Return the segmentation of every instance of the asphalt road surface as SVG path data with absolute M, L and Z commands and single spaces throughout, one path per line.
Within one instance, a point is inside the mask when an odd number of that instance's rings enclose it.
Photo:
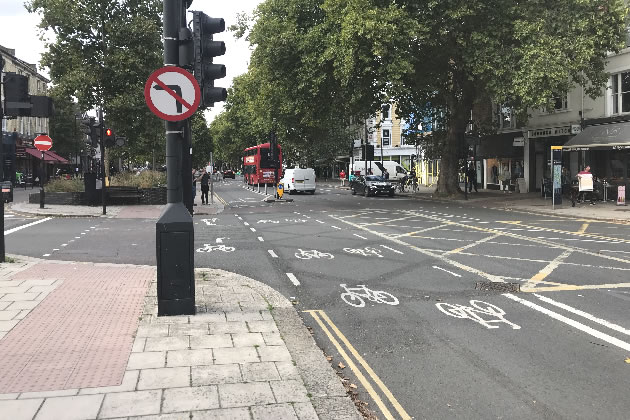
M 291 299 L 335 368 L 356 385 L 360 397 L 379 418 L 548 419 L 628 419 L 630 401 L 630 225 L 454 205 L 448 202 L 382 197 L 351 196 L 350 191 L 319 186 L 316 195 L 293 195 L 293 203 L 263 203 L 263 196 L 248 189 L 238 180 L 215 184 L 215 190 L 227 208 L 217 216 L 195 216 L 195 258 L 197 267 L 221 268 L 263 281 Z M 51 219 L 7 235 L 7 252 L 63 259 L 155 264 L 155 220 L 112 219 Z M 32 224 L 33 220 L 5 220 L 5 231 L 14 226 Z

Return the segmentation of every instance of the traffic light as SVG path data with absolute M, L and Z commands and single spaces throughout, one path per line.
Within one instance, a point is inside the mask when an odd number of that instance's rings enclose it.
M 28 93 L 28 77 L 26 76 L 10 72 L 6 72 L 4 75 L 4 79 L 3 83 L 4 87 L 4 112 L 5 116 L 30 116 L 31 110 L 30 96 Z
M 201 91 L 201 99 L 199 108 L 203 109 L 213 106 L 215 102 L 221 102 L 226 100 L 227 96 L 227 89 L 214 86 L 214 80 L 225 77 L 226 73 L 225 65 L 213 63 L 213 57 L 224 55 L 226 50 L 224 41 L 213 41 L 213 34 L 225 31 L 225 21 L 221 18 L 212 18 L 199 11 L 193 11 L 193 32 L 194 54 L 194 74 Z
M 116 138 L 114 133 L 112 129 L 111 128 L 107 128 L 106 130 L 105 128 L 105 137 L 104 141 L 106 147 L 112 147 L 116 145 Z

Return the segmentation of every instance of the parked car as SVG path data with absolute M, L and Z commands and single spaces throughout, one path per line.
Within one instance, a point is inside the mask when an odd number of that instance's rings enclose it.
M 356 177 L 350 184 L 350 188 L 353 195 L 360 193 L 366 196 L 385 194 L 389 195 L 390 197 L 394 196 L 395 188 L 391 182 L 385 180 L 382 176 L 374 175 L 368 175 L 367 177 L 361 176 Z
M 316 190 L 315 172 L 313 168 L 286 168 L 283 177 L 280 182 L 283 184 L 284 191 L 290 194 L 297 192 L 307 192 L 314 194 Z
M 223 179 L 228 178 L 230 178 L 235 179 L 235 175 L 234 171 L 230 169 L 227 169 L 223 171 Z

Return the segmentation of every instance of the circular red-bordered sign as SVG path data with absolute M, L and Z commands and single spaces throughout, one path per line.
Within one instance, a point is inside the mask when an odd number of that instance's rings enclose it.
M 49 136 L 45 135 L 38 135 L 34 140 L 34 144 L 37 149 L 38 150 L 44 152 L 42 151 L 47 151 L 51 149 L 52 147 L 52 140 Z
M 194 76 L 187 71 L 179 67 L 172 66 L 168 66 L 159 69 L 152 73 L 146 82 L 144 94 L 146 102 L 151 111 L 160 118 L 169 121 L 180 121 L 189 118 L 194 114 L 198 107 L 200 102 L 201 94 L 199 86 Z

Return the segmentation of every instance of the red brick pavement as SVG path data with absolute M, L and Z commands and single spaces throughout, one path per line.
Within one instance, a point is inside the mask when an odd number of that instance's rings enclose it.
M 63 283 L 52 292 L 30 313 L 11 330 L 0 342 L 0 393 L 28 392 L 117 385 L 121 383 L 133 343 L 147 288 L 155 275 L 155 269 L 150 267 L 111 266 L 86 264 L 61 264 L 41 263 L 15 275 L 13 279 L 62 279 Z

